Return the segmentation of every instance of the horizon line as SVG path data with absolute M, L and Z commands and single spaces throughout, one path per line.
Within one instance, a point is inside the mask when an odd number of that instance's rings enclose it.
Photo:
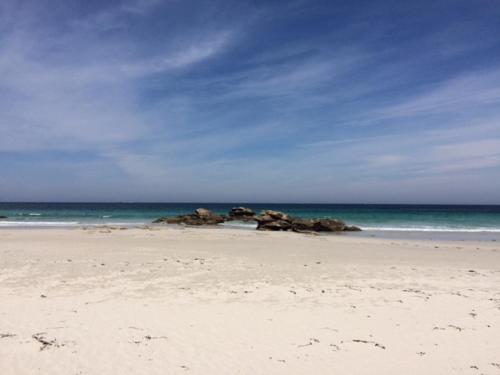
M 213 205 L 217 204 L 236 205 L 394 205 L 435 206 L 500 206 L 500 203 L 326 203 L 322 202 L 318 203 L 294 202 L 214 202 L 192 201 L 112 201 L 0 201 L 0 204 L 24 204 L 28 203 L 33 204 L 188 204 Z

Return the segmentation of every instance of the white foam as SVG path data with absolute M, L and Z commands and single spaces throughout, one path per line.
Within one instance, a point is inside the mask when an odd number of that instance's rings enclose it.
M 256 229 L 257 224 L 255 223 L 250 222 L 232 221 L 228 221 L 230 222 L 225 222 L 221 224 L 222 226 L 236 228 L 255 229 Z
M 13 227 L 11 228 L 20 227 L 27 228 L 31 227 L 35 228 L 40 227 L 84 227 L 115 226 L 124 226 L 131 227 L 149 224 L 148 222 L 90 222 L 62 221 L 0 221 L 0 227 Z
M 93 222 L 95 223 L 79 223 L 80 226 L 125 226 L 129 227 L 147 225 L 152 224 L 149 222 L 111 222 L 97 223 Z
M 0 227 L 53 227 L 102 226 L 125 226 L 130 227 L 151 224 L 148 222 L 90 222 L 64 221 L 18 221 L 0 220 Z M 360 226 L 361 229 L 365 231 L 383 231 L 406 232 L 438 232 L 461 233 L 500 233 L 500 228 L 483 227 L 471 228 L 441 227 L 425 226 L 413 227 L 409 226 L 405 227 L 384 227 Z M 250 222 L 231 221 L 223 223 L 222 226 L 230 228 L 236 228 L 255 229 L 257 224 Z
M 29 216 L 41 216 L 41 214 L 39 213 L 29 213 Z
M 368 231 L 394 231 L 417 232 L 454 232 L 459 233 L 463 232 L 468 233 L 481 233 L 485 232 L 494 233 L 500 233 L 500 228 L 486 228 L 482 227 L 474 228 L 461 228 L 439 227 L 369 227 L 361 226 L 360 229 Z
M 75 222 L 59 222 L 53 221 L 55 222 L 39 221 L 0 221 L 0 227 L 57 227 L 76 226 L 81 223 Z

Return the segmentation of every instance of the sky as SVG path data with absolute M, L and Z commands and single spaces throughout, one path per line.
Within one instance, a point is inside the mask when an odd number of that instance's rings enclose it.
M 225 1 L 209 0 L 42 1 L 2 0 L 0 4 L 0 201 L 249 202 L 356 203 L 437 203 L 500 204 L 500 0 L 396 1 Z

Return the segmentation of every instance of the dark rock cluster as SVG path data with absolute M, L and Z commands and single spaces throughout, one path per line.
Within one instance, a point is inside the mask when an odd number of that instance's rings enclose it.
M 308 219 L 292 218 L 281 212 L 268 210 L 263 212 L 260 216 L 256 217 L 257 225 L 257 230 L 283 231 L 306 232 L 329 232 L 352 231 L 360 231 L 360 228 L 353 226 L 347 226 L 343 221 L 332 219 Z
M 198 208 L 191 214 L 174 217 L 163 217 L 158 219 L 153 222 L 156 223 L 181 224 L 197 226 L 204 225 L 217 225 L 227 220 L 223 217 L 203 208 Z
M 262 211 L 260 215 L 256 215 L 251 209 L 243 207 L 233 207 L 227 216 L 218 215 L 204 208 L 198 208 L 194 213 L 175 217 L 163 217 L 154 221 L 154 223 L 180 224 L 197 226 L 204 225 L 216 225 L 228 221 L 236 220 L 239 221 L 253 221 L 257 222 L 257 230 L 278 231 L 291 231 L 304 233 L 325 232 L 361 231 L 360 227 L 350 226 L 339 220 L 331 219 L 307 219 L 293 218 L 286 214 L 278 211 L 268 210 Z
M 254 211 L 249 208 L 243 207 L 235 207 L 230 210 L 229 215 L 229 220 L 248 221 L 255 221 L 255 219 L 256 215 Z

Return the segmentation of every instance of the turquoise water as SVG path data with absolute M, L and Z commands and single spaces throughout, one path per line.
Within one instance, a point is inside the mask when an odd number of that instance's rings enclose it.
M 0 220 L 0 227 L 63 226 L 74 226 L 96 224 L 108 224 L 135 225 L 146 224 L 161 216 L 172 216 L 188 213 L 199 207 L 204 207 L 221 214 L 227 213 L 231 207 L 242 205 L 249 207 L 258 212 L 264 209 L 272 209 L 282 211 L 294 216 L 306 218 L 338 218 L 350 224 L 359 226 L 364 230 L 375 231 L 484 232 L 500 232 L 500 205 L 481 206 L 469 205 L 369 205 L 347 204 L 243 204 L 239 203 L 225 204 L 190 203 L 0 203 L 0 216 L 5 216 L 9 218 Z M 249 228 L 253 224 L 246 224 Z

